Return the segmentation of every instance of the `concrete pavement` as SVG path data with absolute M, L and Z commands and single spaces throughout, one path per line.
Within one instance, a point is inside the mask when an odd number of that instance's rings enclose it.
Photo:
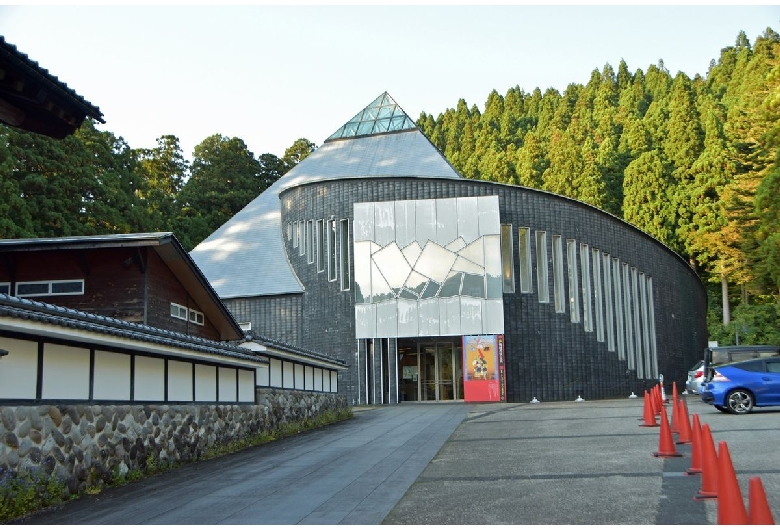
M 690 465 L 690 445 L 678 445 L 680 458 L 655 458 L 651 454 L 659 449 L 660 428 L 642 427 L 643 399 L 525 404 L 414 404 L 356 409 L 354 419 L 207 462 L 201 462 L 126 486 L 108 490 L 22 521 L 31 524 L 536 524 L 716 524 L 717 501 L 693 501 L 702 479 L 682 474 Z M 761 476 L 776 523 L 780 520 L 780 409 L 757 410 L 748 416 L 725 415 L 689 395 L 687 408 L 710 426 L 716 446 L 726 440 L 747 506 L 749 476 Z

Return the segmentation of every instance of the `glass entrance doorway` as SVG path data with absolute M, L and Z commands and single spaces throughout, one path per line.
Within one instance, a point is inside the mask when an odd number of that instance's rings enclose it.
M 431 343 L 414 341 L 399 347 L 400 356 L 399 363 L 399 401 L 443 401 L 463 399 L 462 350 L 462 345 L 449 342 L 439 342 Z

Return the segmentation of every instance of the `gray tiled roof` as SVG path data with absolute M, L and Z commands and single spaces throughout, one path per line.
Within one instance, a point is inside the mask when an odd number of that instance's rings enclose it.
M 416 128 L 410 131 L 397 132 L 350 138 L 327 142 L 297 165 L 191 251 L 191 256 L 222 299 L 303 292 L 303 288 L 288 262 L 284 247 L 279 195 L 284 189 L 302 184 L 330 179 L 387 177 L 410 178 L 462 178 L 420 130 Z
M 0 317 L 11 317 L 33 322 L 45 323 L 67 328 L 145 342 L 159 345 L 186 349 L 192 351 L 265 364 L 266 360 L 245 349 L 225 343 L 213 341 L 181 333 L 102 316 L 37 301 L 0 294 Z

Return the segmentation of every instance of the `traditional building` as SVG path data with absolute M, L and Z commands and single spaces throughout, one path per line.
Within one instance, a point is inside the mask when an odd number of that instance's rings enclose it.
M 660 376 L 680 381 L 706 345 L 706 292 L 697 275 L 683 259 L 654 238 L 618 218 L 581 202 L 535 189 L 462 178 L 386 92 L 339 129 L 316 150 L 200 244 L 190 254 L 233 315 L 261 333 L 306 348 L 318 349 L 351 365 L 340 376 L 339 390 L 353 403 L 392 403 L 422 400 L 561 400 L 624 397 L 655 384 Z

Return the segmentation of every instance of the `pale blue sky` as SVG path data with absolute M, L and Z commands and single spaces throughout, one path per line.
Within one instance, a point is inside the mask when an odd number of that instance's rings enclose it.
M 624 59 L 632 72 L 663 60 L 670 73 L 706 74 L 711 59 L 717 60 L 721 48 L 732 45 L 742 29 L 752 43 L 768 26 L 780 33 L 780 6 L 758 4 L 749 6 L 708 5 L 494 6 L 302 6 L 278 7 L 265 5 L 224 7 L 204 6 L 0 6 L 0 35 L 103 111 L 106 123 L 102 128 L 124 138 L 131 147 L 155 147 L 157 137 L 168 133 L 179 137 L 186 159 L 190 159 L 194 146 L 213 133 L 242 138 L 254 154 L 271 153 L 280 156 L 296 139 L 304 136 L 319 146 L 334 131 L 386 89 L 414 120 L 424 111 L 435 116 L 456 105 L 459 98 L 482 109 L 491 89 L 503 94 L 514 85 L 528 92 L 553 87 L 561 91 L 570 83 L 586 83 L 592 71 Z

